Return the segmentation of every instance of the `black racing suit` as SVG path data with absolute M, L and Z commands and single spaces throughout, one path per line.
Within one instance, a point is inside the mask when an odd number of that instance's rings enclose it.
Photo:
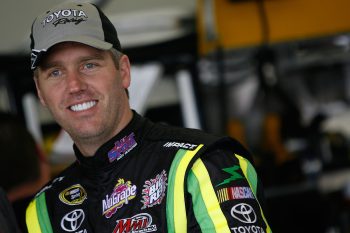
M 153 123 L 134 112 L 134 117 L 125 129 L 99 148 L 93 157 L 84 157 L 74 145 L 76 161 L 48 184 L 39 192 L 27 208 L 26 219 L 29 233 L 70 232 L 78 233 L 167 232 L 183 233 L 188 232 L 235 232 L 240 233 L 271 232 L 264 215 L 262 205 L 262 188 L 255 171 L 248 159 L 249 154 L 237 141 L 225 137 L 221 138 L 193 129 L 182 129 Z

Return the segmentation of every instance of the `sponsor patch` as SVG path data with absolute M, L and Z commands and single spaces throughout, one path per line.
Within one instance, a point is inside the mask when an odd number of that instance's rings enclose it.
M 108 153 L 108 158 L 110 162 L 113 162 L 114 160 L 118 160 L 122 158 L 134 148 L 137 146 L 137 143 L 134 137 L 135 136 L 133 132 L 129 135 L 124 137 L 118 141 L 117 140 L 114 144 L 114 146 Z
M 119 179 L 117 184 L 115 186 L 111 195 L 106 195 L 106 197 L 102 202 L 102 213 L 106 218 L 110 218 L 119 209 L 124 205 L 128 204 L 130 200 L 134 199 L 136 195 L 136 189 L 137 189 L 136 185 L 132 185 L 130 181 L 125 182 L 124 179 Z
M 78 24 L 83 21 L 86 21 L 87 17 L 88 18 L 85 12 L 81 10 L 69 9 L 62 9 L 64 10 L 59 10 L 47 16 L 42 22 L 43 27 L 45 27 L 47 23 L 48 24 L 52 23 L 55 27 L 56 26 L 59 24 L 63 24 L 72 22 L 76 24 Z
M 237 172 L 239 171 L 237 170 L 240 170 L 240 166 L 238 165 L 234 165 L 234 166 L 227 168 L 223 168 L 222 170 L 227 173 L 231 175 L 231 176 L 226 179 L 217 185 L 215 186 L 217 187 L 225 184 L 229 184 L 232 180 L 233 181 L 240 179 L 243 179 L 243 176 Z
M 69 232 L 78 232 L 85 233 L 86 231 L 86 229 L 85 229 L 78 231 L 77 230 L 79 229 L 83 222 L 85 218 L 85 214 L 83 210 L 81 209 L 77 209 L 70 212 L 63 217 L 61 221 L 61 228 L 66 231 Z
M 254 225 L 250 225 L 252 226 L 245 226 L 233 227 L 231 228 L 232 232 L 237 233 L 265 233 L 264 229 L 262 227 Z
M 41 51 L 39 50 L 35 50 L 33 49 L 31 53 L 31 69 L 34 69 L 35 68 L 36 60 L 38 59 L 38 55 L 39 55 Z M 42 52 L 44 52 L 47 50 L 42 50 Z
M 238 204 L 237 204 L 232 207 L 230 212 L 232 217 L 245 224 L 243 225 L 245 226 L 231 227 L 232 232 L 239 233 L 253 233 L 251 232 L 258 233 L 265 233 L 265 229 L 258 225 L 256 225 L 257 220 L 257 216 L 252 206 L 248 204 L 244 203 L 240 203 Z
M 164 169 L 160 174 L 157 174 L 155 178 L 148 180 L 146 180 L 144 186 L 143 184 L 142 196 L 143 200 L 141 201 L 144 205 L 140 208 L 143 209 L 148 208 L 153 206 L 157 204 L 161 204 L 162 201 L 165 195 L 165 194 L 167 183 L 166 184 L 167 179 L 167 175 Z
M 231 187 L 219 189 L 217 192 L 218 199 L 220 203 L 231 200 L 244 199 L 255 199 L 254 194 L 253 196 L 252 190 L 248 187 L 242 187 L 236 186 L 238 187 Z
M 243 223 L 255 223 L 257 219 L 256 213 L 251 205 L 244 203 L 241 203 L 237 204 L 231 208 L 231 216 Z
M 70 205 L 77 205 L 82 204 L 87 197 L 87 194 L 83 187 L 79 184 L 76 184 L 62 191 L 59 195 L 59 199 L 64 203 Z
M 152 232 L 157 231 L 157 227 L 154 223 L 152 226 L 152 216 L 146 213 L 141 213 L 129 218 L 121 219 L 116 221 L 116 225 L 113 231 L 113 233 L 137 233 Z
M 168 147 L 166 148 L 172 147 L 188 150 L 194 150 L 196 149 L 198 145 L 194 144 L 187 143 L 181 142 L 168 142 L 164 144 L 163 147 Z

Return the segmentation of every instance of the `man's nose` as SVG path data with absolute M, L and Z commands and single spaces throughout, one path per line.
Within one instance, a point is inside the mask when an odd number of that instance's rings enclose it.
M 85 79 L 84 79 L 83 75 L 76 71 L 71 71 L 67 77 L 67 87 L 70 93 L 74 93 L 79 92 L 86 89 L 87 88 L 87 84 Z

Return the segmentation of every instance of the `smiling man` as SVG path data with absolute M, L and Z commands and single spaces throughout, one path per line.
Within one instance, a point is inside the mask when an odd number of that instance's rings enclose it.
M 80 43 L 72 42 L 62 42 L 57 44 L 47 51 L 39 68 L 35 73 L 35 81 L 37 88 L 39 97 L 43 105 L 48 107 L 50 111 L 59 124 L 67 131 L 83 154 L 88 155 L 93 155 L 97 148 L 116 134 L 129 123 L 132 117 L 132 113 L 128 103 L 128 99 L 125 89 L 130 85 L 130 64 L 127 56 L 121 56 L 119 60 L 118 69 L 114 62 L 113 53 L 107 50 L 100 50 Z
M 129 58 L 122 51 L 116 30 L 112 24 L 99 8 L 89 3 L 66 2 L 56 6 L 35 19 L 32 26 L 31 41 L 32 59 L 31 67 L 34 72 L 34 79 L 40 101 L 51 113 L 61 127 L 66 130 L 73 140 L 76 161 L 39 191 L 28 207 L 26 216 L 29 233 L 52 232 L 110 233 L 133 232 L 271 232 L 264 215 L 263 206 L 263 190 L 251 161 L 249 152 L 245 148 L 232 138 L 211 135 L 198 130 L 180 128 L 154 123 L 138 114 L 130 108 L 127 89 L 131 83 Z

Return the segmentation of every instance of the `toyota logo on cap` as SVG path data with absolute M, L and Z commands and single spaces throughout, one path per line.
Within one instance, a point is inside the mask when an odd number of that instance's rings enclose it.
M 81 225 L 82 224 L 85 217 L 85 215 L 82 209 L 77 209 L 75 210 L 74 210 L 64 216 L 61 221 L 61 226 L 63 230 L 70 232 L 76 231 Z

